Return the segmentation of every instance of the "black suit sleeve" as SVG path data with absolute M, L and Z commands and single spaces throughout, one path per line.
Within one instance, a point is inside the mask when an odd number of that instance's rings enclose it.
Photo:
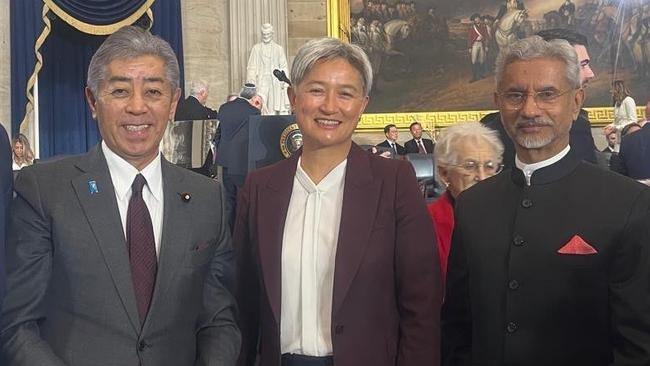
M 650 287 L 650 235 L 650 189 L 645 188 L 639 196 L 628 217 L 627 223 L 609 272 L 610 312 L 614 344 L 614 360 L 611 365 L 617 366 L 628 365 L 650 365 L 650 311 L 650 297 L 647 292 Z
M 259 328 L 259 311 L 260 291 L 258 267 L 249 229 L 251 225 L 249 219 L 251 188 L 251 178 L 249 174 L 243 187 L 239 192 L 237 206 L 237 214 L 233 234 L 233 240 L 235 252 L 236 273 L 235 294 L 239 308 L 239 324 L 242 336 L 242 347 L 239 358 L 238 365 L 243 366 L 254 366 L 257 355 Z
M 4 127 L 0 124 L 0 304 L 2 304 L 5 286 L 5 263 L 4 256 L 6 235 L 8 226 L 9 212 L 9 208 L 12 197 L 13 191 L 12 155 L 10 143 L 8 136 Z
M 442 366 L 461 366 L 470 365 L 471 360 L 472 320 L 469 290 L 469 279 L 467 258 L 460 228 L 458 213 L 456 217 L 457 222 L 452 235 L 452 241 L 448 264 L 445 298 L 441 312 L 442 344 Z
M 7 291 L 0 318 L 0 364 L 20 366 L 38 365 L 47 366 L 64 366 L 63 362 L 54 353 L 50 346 L 41 338 L 39 326 L 46 313 L 44 299 L 47 292 L 52 269 L 53 250 L 50 221 L 42 199 L 42 190 L 46 188 L 39 182 L 32 168 L 28 167 L 22 170 L 17 179 L 17 196 L 12 205 L 10 233 L 7 243 L 7 261 L 10 265 L 7 278 Z
M 407 154 L 410 153 L 418 153 L 418 149 L 416 144 L 414 140 L 410 140 L 405 143 L 404 147 Z

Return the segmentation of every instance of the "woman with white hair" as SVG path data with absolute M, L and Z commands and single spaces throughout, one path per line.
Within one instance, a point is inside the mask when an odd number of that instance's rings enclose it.
M 443 130 L 434 148 L 434 157 L 436 169 L 436 179 L 439 185 L 446 188 L 444 194 L 438 199 L 429 205 L 428 209 L 434 224 L 437 238 L 443 284 L 447 267 L 447 259 L 449 254 L 454 223 L 454 206 L 455 200 L 461 192 L 480 181 L 497 174 L 503 169 L 502 158 L 504 148 L 496 132 L 484 126 L 478 122 L 456 124 Z

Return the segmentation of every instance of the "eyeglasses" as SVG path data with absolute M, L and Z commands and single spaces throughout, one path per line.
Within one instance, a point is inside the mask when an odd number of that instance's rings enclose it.
M 505 109 L 516 110 L 521 109 L 525 103 L 528 97 L 532 95 L 535 103 L 539 109 L 548 109 L 553 107 L 558 102 L 559 97 L 573 90 L 578 89 L 568 89 L 564 91 L 552 90 L 545 90 L 531 93 L 515 92 L 506 92 L 498 94 L 502 99 Z
M 504 166 L 503 164 L 490 161 L 483 163 L 478 162 L 473 160 L 468 160 L 461 164 L 450 164 L 450 166 L 458 167 L 462 169 L 469 174 L 478 174 L 481 166 L 485 175 L 490 176 L 495 175 L 499 173 L 503 170 Z

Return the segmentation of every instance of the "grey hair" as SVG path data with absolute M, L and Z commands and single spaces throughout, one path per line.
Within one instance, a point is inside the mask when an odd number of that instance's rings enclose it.
M 246 83 L 242 88 L 239 94 L 239 97 L 249 100 L 255 96 L 257 95 L 257 89 L 255 85 L 255 84 L 250 83 Z
M 497 162 L 501 163 L 504 150 L 504 146 L 499 137 L 497 132 L 485 126 L 478 122 L 467 122 L 463 123 L 458 123 L 443 130 L 435 145 L 433 154 L 436 166 L 444 168 L 461 163 L 458 160 L 458 153 L 457 148 L 462 140 L 479 141 L 485 141 L 490 145 L 496 154 L 497 158 Z M 439 185 L 444 187 L 444 183 L 441 178 L 437 169 L 435 170 L 435 178 Z
M 170 84 L 173 92 L 179 87 L 180 79 L 179 63 L 175 54 L 170 45 L 164 40 L 157 36 L 151 34 L 149 31 L 137 26 L 126 26 L 121 28 L 107 38 L 102 44 L 92 57 L 88 70 L 87 85 L 94 95 L 98 97 L 99 83 L 104 80 L 106 68 L 114 59 L 131 59 L 148 55 L 159 57 L 164 63 L 166 71 L 166 77 Z
M 580 67 L 574 47 L 569 44 L 566 40 L 560 39 L 555 39 L 548 41 L 539 36 L 532 36 L 514 42 L 501 50 L 496 59 L 495 75 L 497 88 L 498 91 L 506 68 L 510 64 L 516 61 L 524 61 L 539 58 L 553 58 L 561 61 L 566 65 L 565 70 L 565 75 L 566 79 L 573 88 L 577 88 L 581 87 Z
M 365 52 L 359 46 L 341 41 L 341 40 L 333 38 L 321 38 L 311 40 L 304 44 L 299 50 L 292 64 L 291 71 L 291 81 L 294 86 L 298 86 L 315 65 L 318 61 L 328 61 L 338 58 L 342 58 L 355 68 L 361 76 L 362 80 L 364 96 L 368 96 L 372 87 L 373 77 L 371 64 Z
M 191 83 L 190 94 L 190 95 L 195 96 L 203 92 L 208 92 L 209 90 L 207 82 L 203 80 L 198 80 Z

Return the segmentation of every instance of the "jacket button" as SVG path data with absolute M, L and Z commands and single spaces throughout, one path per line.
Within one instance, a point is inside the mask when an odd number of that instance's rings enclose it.
M 517 290 L 519 288 L 519 284 L 518 281 L 514 280 L 511 280 L 508 285 L 508 287 L 512 290 Z
M 144 341 L 145 340 L 141 340 L 138 344 L 138 351 L 142 352 L 147 348 L 151 346 Z
M 342 333 L 344 329 L 344 326 L 342 325 L 337 325 L 335 328 L 335 334 L 338 335 Z
M 513 333 L 518 329 L 518 325 L 514 322 L 509 322 L 507 325 L 506 329 L 508 333 Z
M 524 239 L 524 238 L 519 235 L 515 235 L 513 239 L 513 242 L 515 246 L 523 246 L 525 242 Z
M 533 203 L 531 199 L 525 198 L 527 199 L 523 199 L 521 203 L 522 207 L 527 208 L 529 208 L 533 206 Z

